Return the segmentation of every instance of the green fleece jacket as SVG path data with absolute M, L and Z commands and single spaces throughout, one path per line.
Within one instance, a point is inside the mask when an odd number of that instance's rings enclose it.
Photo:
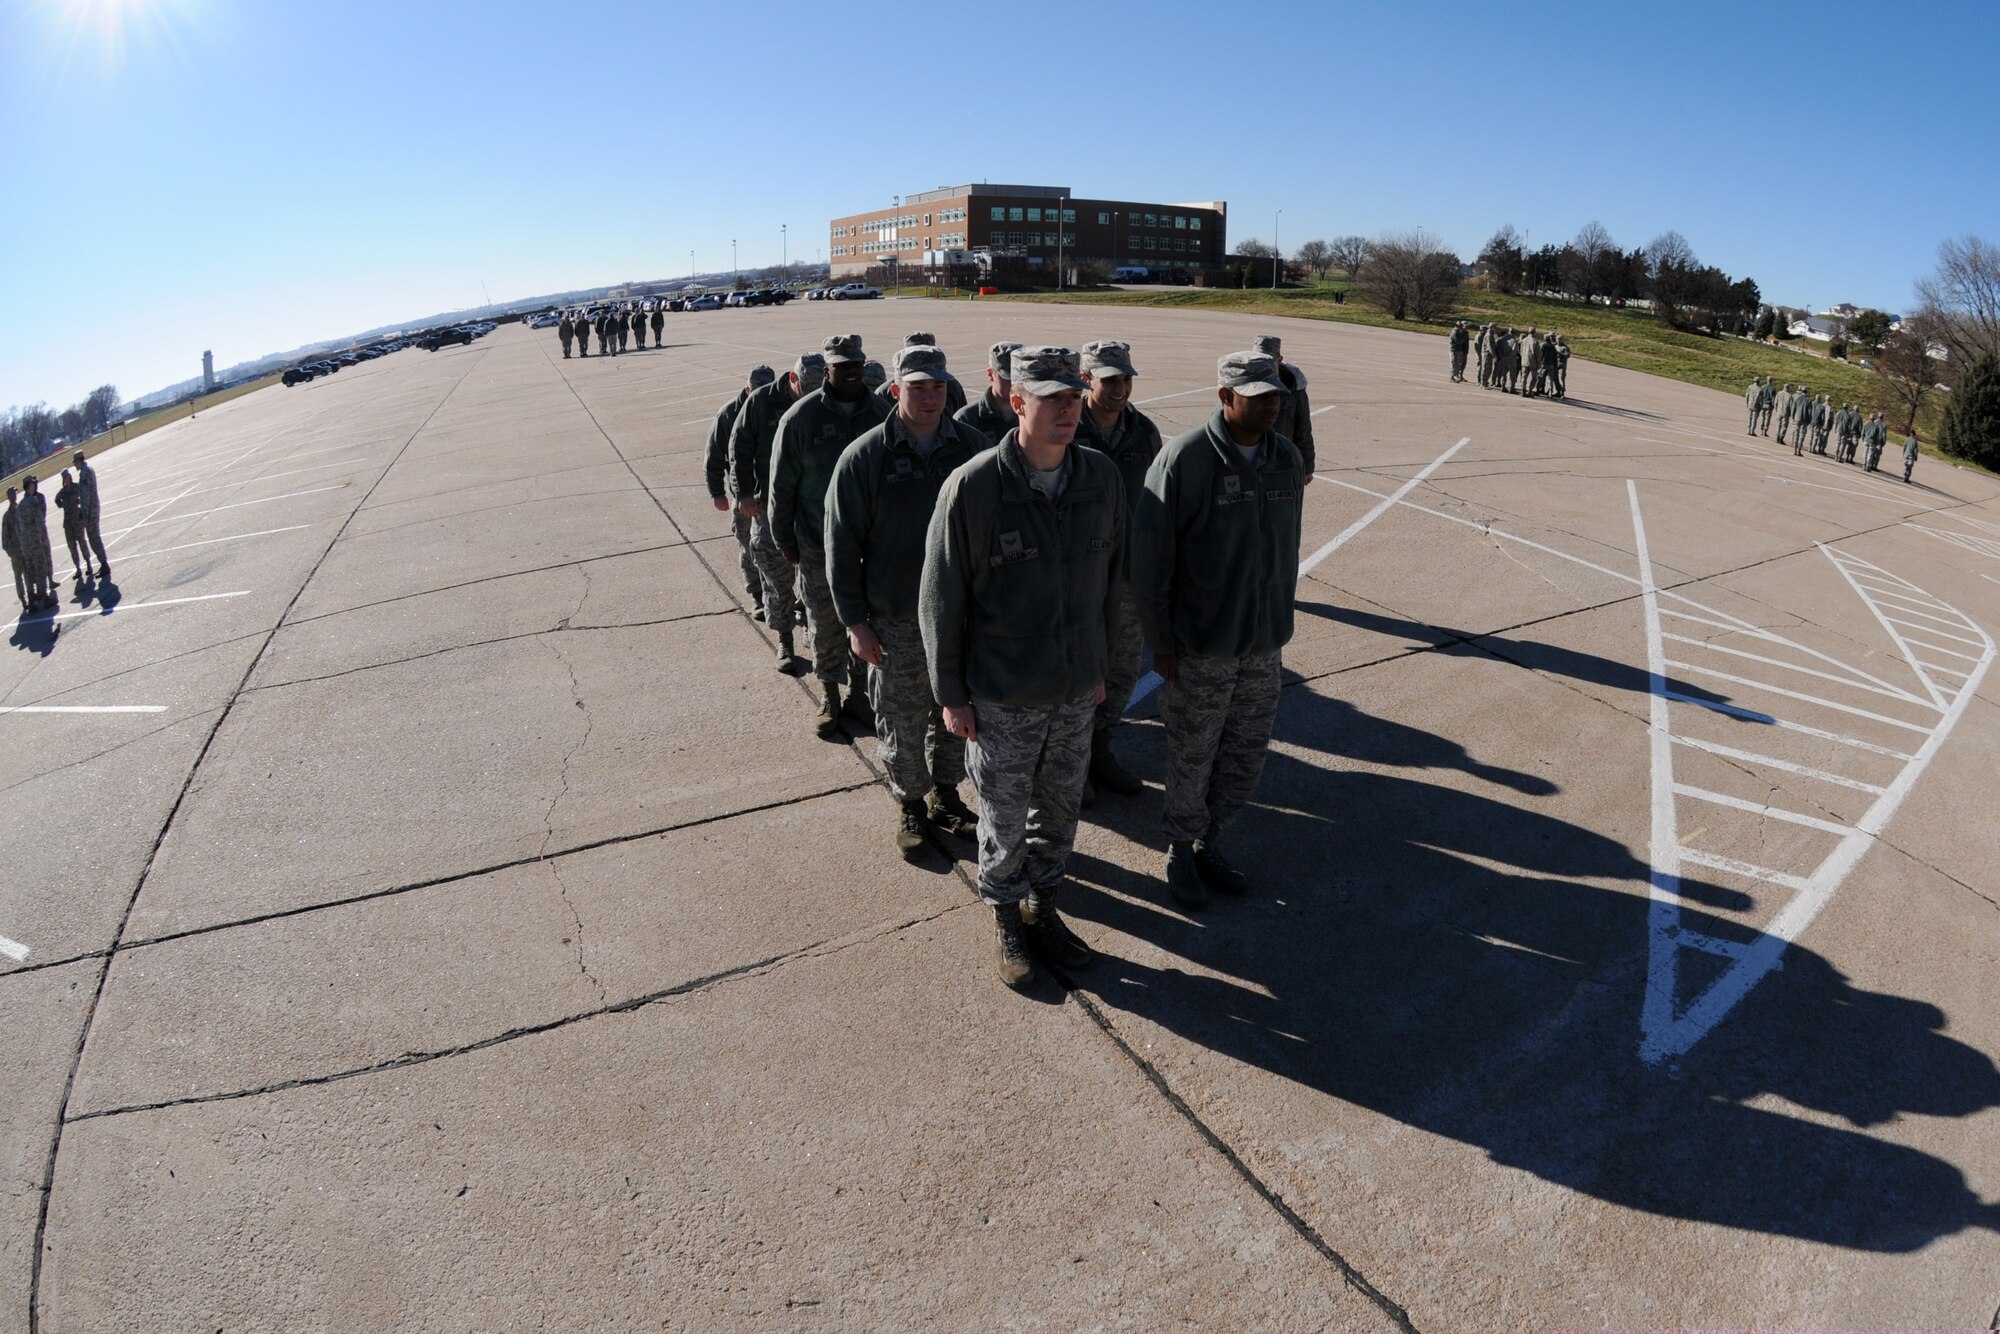
M 919 616 L 935 697 L 944 706 L 958 707 L 980 700 L 1023 707 L 1051 706 L 1070 700 L 1102 683 L 1118 610 L 1118 581 L 1123 556 L 1125 507 L 1116 464 L 1095 450 L 1073 444 L 1066 452 L 1062 493 L 1053 501 L 1031 486 L 1025 457 L 1011 429 L 999 444 L 976 455 L 947 479 L 930 522 L 920 592 Z
M 1130 579 L 1143 634 L 1155 653 L 1236 656 L 1276 650 L 1291 639 L 1298 572 L 1304 464 L 1292 442 L 1274 432 L 1263 437 L 1261 466 L 1253 470 L 1227 432 L 1220 409 L 1206 423 L 1169 441 L 1150 468 L 1134 520 Z
M 1117 465 L 1125 491 L 1129 541 L 1129 526 L 1149 469 L 1162 446 L 1162 437 L 1155 423 L 1143 412 L 1127 403 L 1111 431 L 1102 431 L 1096 427 L 1087 407 L 1083 410 L 1075 442 L 1102 452 Z
M 705 478 L 709 494 L 713 498 L 724 497 L 728 480 L 728 445 L 734 423 L 751 390 L 745 388 L 719 410 L 710 431 L 705 458 Z
M 763 502 L 768 491 L 771 450 L 779 421 L 797 401 L 789 373 L 778 376 L 772 383 L 752 390 L 743 402 L 730 431 L 728 450 L 728 471 L 733 493 L 737 498 Z
M 844 415 L 823 388 L 801 398 L 779 421 L 769 467 L 769 517 L 774 540 L 785 551 L 819 547 L 823 539 L 825 499 L 837 461 L 848 446 L 884 421 L 886 415 L 880 401 L 865 391 Z
M 916 450 L 902 418 L 892 415 L 888 421 L 864 434 L 840 455 L 827 496 L 824 539 L 832 597 L 842 624 L 852 626 L 878 621 L 914 619 L 917 614 L 928 527 L 946 478 L 986 446 L 983 436 L 946 418 L 940 422 L 937 445 L 927 459 Z
M 953 414 L 954 420 L 975 430 L 985 437 L 989 445 L 998 444 L 1008 431 L 1015 429 L 1019 421 L 1009 404 L 997 398 L 990 386 L 981 396 Z

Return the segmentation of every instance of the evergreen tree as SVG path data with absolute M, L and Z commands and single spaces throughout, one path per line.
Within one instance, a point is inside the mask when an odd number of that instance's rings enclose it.
M 1775 326 L 1775 317 L 1771 308 L 1767 308 L 1758 315 L 1755 327 L 1755 336 L 1760 339 L 1768 339 L 1772 336 Z
M 1990 468 L 2000 467 L 2000 357 L 1989 351 L 1980 355 L 1953 388 L 1948 400 L 1939 437 L 1939 445 L 1942 451 Z

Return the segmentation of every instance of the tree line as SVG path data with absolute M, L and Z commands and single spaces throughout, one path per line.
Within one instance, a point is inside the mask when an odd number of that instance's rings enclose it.
M 25 469 L 62 447 L 71 446 L 108 428 L 122 399 L 114 386 L 107 384 L 94 389 L 81 402 L 60 411 L 50 410 L 43 402 L 24 407 L 10 407 L 0 414 L 0 473 L 9 474 Z

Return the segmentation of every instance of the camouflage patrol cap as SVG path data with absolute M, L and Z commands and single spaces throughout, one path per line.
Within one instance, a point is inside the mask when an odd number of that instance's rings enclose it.
M 1255 339 L 1252 346 L 1258 352 L 1270 357 L 1275 358 L 1281 355 L 1281 337 L 1276 335 L 1264 335 Z
M 1137 374 L 1132 364 L 1130 344 L 1116 340 L 1100 340 L 1085 344 L 1081 353 L 1081 367 L 1084 373 L 1093 377 L 1120 376 L 1131 377 Z
M 750 370 L 748 380 L 750 387 L 755 388 L 772 383 L 775 378 L 775 371 L 768 365 L 759 364 Z
M 822 351 L 826 362 L 829 366 L 850 363 L 864 363 L 867 359 L 863 349 L 862 337 L 857 333 L 829 336 L 823 341 Z
M 1019 342 L 1002 342 L 994 343 L 989 349 L 988 368 L 1003 378 L 1008 378 L 1010 374 L 1011 354 L 1023 347 Z
M 888 381 L 888 373 L 879 361 L 867 360 L 863 368 L 863 382 L 866 387 L 873 388 L 878 388 Z
M 913 331 L 905 335 L 904 346 L 913 346 L 922 345 L 935 346 L 937 340 L 933 333 L 926 331 Z
M 1227 354 L 1217 359 L 1218 386 L 1248 396 L 1286 392 L 1279 378 L 1277 363 L 1271 356 L 1254 349 Z
M 949 378 L 946 369 L 946 355 L 941 349 L 925 344 L 910 344 L 899 350 L 894 357 L 894 375 L 898 382 L 917 380 L 945 380 Z
M 1048 397 L 1070 390 L 1083 390 L 1088 386 L 1081 373 L 1079 354 L 1065 347 L 1053 346 L 1023 347 L 1015 348 L 1009 359 L 1011 384 L 1016 391 L 1039 397 Z
M 796 362 L 792 373 L 797 376 L 799 392 L 804 393 L 816 390 L 824 381 L 826 373 L 826 360 L 820 353 L 811 352 L 800 355 Z

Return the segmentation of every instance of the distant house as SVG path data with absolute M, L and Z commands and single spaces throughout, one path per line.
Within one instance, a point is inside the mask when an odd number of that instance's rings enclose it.
M 1788 327 L 1788 332 L 1795 337 L 1804 337 L 1819 341 L 1829 341 L 1845 333 L 1845 324 L 1840 321 L 1817 316 L 1809 316 L 1792 322 Z
M 1851 303 L 1842 302 L 1821 313 L 1826 317 L 1836 319 L 1850 319 L 1860 313 L 1860 309 Z

